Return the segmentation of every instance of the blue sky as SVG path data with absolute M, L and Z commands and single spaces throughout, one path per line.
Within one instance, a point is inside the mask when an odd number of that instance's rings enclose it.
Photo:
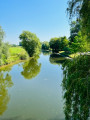
M 18 44 L 20 40 L 19 41 L 19 36 L 22 32 L 23 30 L 27 30 L 31 32 L 36 34 L 39 37 L 40 41 L 48 41 L 53 37 L 58 37 L 65 36 L 69 37 L 69 31 L 70 27 L 69 25 L 67 13 L 66 14 L 67 2 L 69 0 L 0 0 L 0 27 L 1 25 L 6 34 L 5 41 L 7 41 L 12 44 Z

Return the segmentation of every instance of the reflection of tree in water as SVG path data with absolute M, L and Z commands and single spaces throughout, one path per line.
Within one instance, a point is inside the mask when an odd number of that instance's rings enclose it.
M 51 53 L 51 51 L 42 51 L 43 55 L 50 55 Z
M 64 95 L 65 103 L 65 107 L 64 109 L 66 120 L 87 120 L 87 119 L 89 115 L 90 99 L 90 89 L 89 91 L 90 87 L 90 56 L 81 56 L 77 58 L 74 58 L 74 60 L 66 63 L 65 65 L 65 62 L 63 66 L 64 72 L 63 87 L 65 91 Z
M 1 71 L 0 69 L 0 115 L 2 115 L 5 111 L 7 109 L 7 105 L 9 101 L 10 97 L 9 97 L 7 88 L 11 87 L 13 84 L 13 83 L 11 79 L 11 75 L 10 77 L 9 73 L 5 73 L 5 71 Z
M 51 54 L 49 60 L 51 64 L 58 64 L 59 65 L 63 63 L 63 61 L 64 63 L 66 59 L 64 58 L 66 57 L 54 56 Z
M 23 71 L 20 73 L 27 79 L 31 79 L 39 74 L 41 66 L 41 65 L 42 64 L 38 63 L 37 59 L 32 58 L 32 59 L 28 61 L 23 64 Z

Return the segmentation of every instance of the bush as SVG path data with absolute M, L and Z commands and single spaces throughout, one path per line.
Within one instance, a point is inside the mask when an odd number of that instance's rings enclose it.
M 28 54 L 20 54 L 19 56 L 20 60 L 24 60 L 28 59 Z

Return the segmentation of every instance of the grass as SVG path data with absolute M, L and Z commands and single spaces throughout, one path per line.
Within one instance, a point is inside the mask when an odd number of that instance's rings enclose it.
M 21 47 L 17 46 L 19 47 L 11 47 L 9 48 L 10 58 L 9 56 L 8 61 L 9 63 L 12 62 L 19 60 L 24 60 L 29 58 L 29 56 L 27 52 Z
M 1 64 L 1 66 L 9 64 L 13 64 L 11 63 L 16 62 L 21 60 L 25 60 L 29 59 L 29 55 L 28 54 L 22 47 L 18 46 L 19 47 L 10 47 L 9 50 L 9 57 L 3 61 L 5 62 Z
M 18 46 L 19 47 L 10 47 L 9 50 L 11 56 L 15 56 L 21 54 L 22 53 L 26 53 L 26 52 L 23 48 Z
M 0 73 L 1 71 L 7 71 L 11 69 L 13 65 L 18 64 L 18 63 L 25 62 L 21 60 L 15 61 L 15 62 L 12 62 L 6 65 L 2 65 L 2 66 L 0 66 Z M 26 61 L 26 60 L 25 60 Z
M 69 57 L 74 58 L 80 55 L 79 53 L 73 53 L 75 54 L 70 54 Z
M 63 53 L 65 51 L 59 51 L 59 53 Z
M 74 58 L 80 55 L 80 53 L 75 53 L 73 54 L 67 53 L 64 51 L 62 51 L 58 52 L 62 55 L 69 56 L 67 57 Z

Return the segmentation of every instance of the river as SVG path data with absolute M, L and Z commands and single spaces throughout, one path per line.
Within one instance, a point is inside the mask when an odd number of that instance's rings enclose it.
M 14 66 L 9 65 L 4 68 L 3 67 L 0 71 L 0 120 L 90 120 L 90 114 L 89 116 L 90 110 L 90 55 L 82 55 L 76 58 L 70 60 L 70 59 L 66 60 L 65 58 L 56 56 L 53 54 L 51 55 L 47 53 L 49 52 L 43 53 L 41 53 L 40 57 L 33 58 L 27 61 L 23 62 L 13 65 Z
M 50 58 L 50 55 L 46 54 L 42 54 L 41 53 L 40 58 L 34 59 L 30 59 L 32 60 L 28 61 L 14 65 L 13 66 L 1 71 L 0 72 L 1 81 L 0 84 L 1 88 L 0 99 L 0 120 L 65 120 L 65 117 L 63 109 L 64 105 L 63 95 L 62 84 L 63 77 L 62 62 L 58 61 L 56 64 L 53 59 Z

